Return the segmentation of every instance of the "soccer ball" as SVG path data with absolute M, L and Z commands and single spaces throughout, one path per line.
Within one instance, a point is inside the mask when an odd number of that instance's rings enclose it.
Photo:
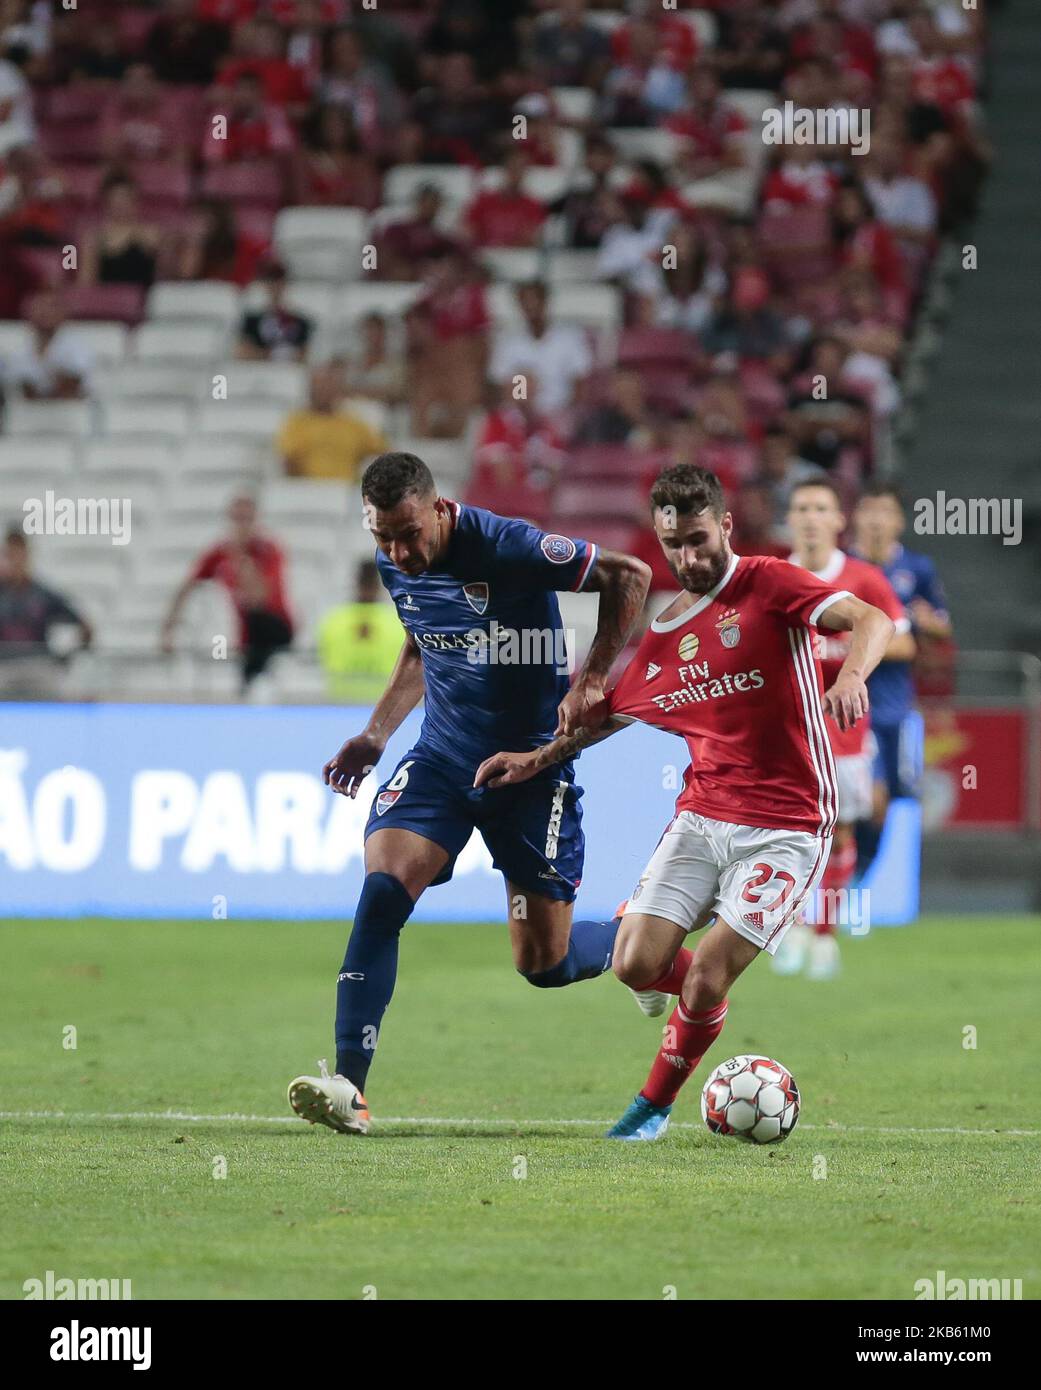
M 713 1134 L 732 1136 L 751 1143 L 764 1144 L 782 1141 L 792 1132 L 798 1120 L 800 1105 L 799 1089 L 790 1072 L 777 1061 L 758 1055 L 741 1055 L 722 1062 L 706 1081 L 701 1098 L 702 1117 Z

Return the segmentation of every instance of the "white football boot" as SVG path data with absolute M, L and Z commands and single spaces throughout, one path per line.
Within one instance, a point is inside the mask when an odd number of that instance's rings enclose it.
M 322 1123 L 342 1134 L 365 1134 L 369 1131 L 370 1116 L 367 1104 L 361 1091 L 346 1078 L 340 1075 L 330 1076 L 325 1059 L 319 1062 L 321 1076 L 300 1076 L 291 1082 L 288 1089 L 288 1099 L 293 1110 L 310 1123 Z
M 808 979 L 815 981 L 828 981 L 837 977 L 841 969 L 839 943 L 833 934 L 827 935 L 814 935 L 809 948 L 809 961 L 807 971 Z
M 787 976 L 799 974 L 806 963 L 814 936 L 811 928 L 800 922 L 795 922 L 788 930 L 771 962 L 773 970 L 778 974 Z

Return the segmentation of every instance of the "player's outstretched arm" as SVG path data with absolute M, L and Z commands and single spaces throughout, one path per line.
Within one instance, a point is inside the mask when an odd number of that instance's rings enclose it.
M 376 705 L 367 726 L 362 733 L 346 741 L 335 756 L 323 766 L 323 781 L 335 791 L 353 798 L 357 795 L 362 780 L 376 765 L 390 737 L 423 696 L 424 686 L 422 659 L 413 638 L 409 634 L 404 643 L 385 690 Z
M 851 631 L 852 637 L 849 652 L 834 682 L 823 698 L 824 710 L 833 716 L 842 731 L 851 728 L 866 715 L 869 706 L 866 680 L 883 658 L 895 632 L 894 622 L 879 609 L 850 595 L 833 602 L 821 615 L 818 626 L 837 631 Z
M 600 594 L 597 629 L 586 660 L 558 710 L 557 734 L 571 734 L 589 723 L 589 712 L 604 698 L 606 682 L 610 671 L 644 608 L 650 584 L 651 570 L 644 562 L 623 553 L 601 549 L 591 574 L 584 585 L 585 590 Z
M 474 787 L 488 786 L 495 787 L 513 785 L 529 780 L 543 770 L 573 757 L 583 749 L 601 741 L 626 726 L 631 721 L 609 718 L 595 727 L 576 728 L 571 734 L 557 736 L 553 741 L 537 749 L 526 752 L 500 752 L 487 759 L 478 767 L 474 781 Z

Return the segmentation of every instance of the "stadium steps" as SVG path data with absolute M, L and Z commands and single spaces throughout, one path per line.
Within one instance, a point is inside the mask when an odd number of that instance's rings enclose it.
M 901 453 L 901 469 L 909 500 L 946 492 L 949 497 L 1007 497 L 1023 499 L 1024 533 L 1020 546 L 1005 546 L 995 537 L 907 536 L 910 544 L 934 556 L 947 587 L 962 649 L 1025 649 L 1041 653 L 1041 568 L 1037 561 L 1037 523 L 1041 518 L 1041 395 L 1036 344 L 1041 312 L 1041 243 L 1038 236 L 1037 189 L 1036 81 L 1041 64 L 1041 28 L 1036 17 L 1036 0 L 1012 0 L 992 17 L 991 89 L 987 133 L 998 154 L 985 185 L 981 210 L 975 224 L 959 232 L 957 242 L 978 247 L 978 270 L 957 269 L 947 277 L 932 306 L 936 317 L 945 319 L 943 348 L 929 365 L 929 388 L 916 403 L 915 430 Z

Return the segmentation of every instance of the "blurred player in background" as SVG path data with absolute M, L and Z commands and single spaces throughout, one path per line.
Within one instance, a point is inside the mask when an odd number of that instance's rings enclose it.
M 814 925 L 795 922 L 774 959 L 774 968 L 781 974 L 796 974 L 806 965 L 811 979 L 824 980 L 834 977 L 840 968 L 836 927 L 838 896 L 848 889 L 856 870 L 856 823 L 872 816 L 872 710 L 870 716 L 845 731 L 829 716 L 827 727 L 836 764 L 838 791 L 838 813 L 831 854 L 821 884 L 824 902 L 809 912 Z M 837 545 L 846 525 L 839 493 L 827 478 L 798 482 L 791 492 L 787 521 L 794 549 L 789 559 L 825 583 L 836 585 L 887 614 L 894 621 L 895 633 L 875 673 L 889 662 L 910 662 L 915 654 L 908 617 L 888 581 L 876 566 L 845 554 Z M 825 688 L 833 683 L 850 649 L 849 633 L 815 633 L 814 654 L 821 664 Z
M 881 610 L 779 558 L 735 556 L 728 545 L 733 522 L 716 475 L 690 464 L 662 472 L 651 490 L 652 515 L 661 546 L 683 591 L 650 626 L 621 678 L 595 716 L 605 721 L 562 734 L 547 746 L 524 753 L 501 752 L 478 769 L 477 786 L 509 786 L 545 771 L 637 719 L 683 737 L 692 758 L 671 820 L 625 909 L 614 950 L 614 970 L 650 1017 L 663 1013 L 669 995 L 680 995 L 647 1082 L 607 1137 L 646 1141 L 664 1134 L 677 1093 L 724 1027 L 730 987 L 763 949 L 773 955 L 825 870 L 837 813 L 835 769 L 824 718 L 830 714 L 842 731 L 855 727 L 867 712 L 866 679 L 888 647 L 894 624 Z M 851 633 L 849 651 L 826 695 L 811 641 L 813 628 Z M 681 946 L 688 933 L 707 928 L 693 952 Z
M 498 749 L 534 750 L 584 724 L 603 699 L 607 675 L 644 606 L 651 573 L 640 561 L 440 497 L 428 467 L 412 453 L 387 453 L 372 461 L 362 479 L 362 496 L 374 540 L 380 577 L 395 603 L 406 635 L 397 664 L 364 732 L 348 739 L 322 772 L 332 790 L 353 797 L 405 717 L 425 698 L 425 715 L 419 738 L 378 790 L 365 831 L 365 879 L 337 988 L 336 1075 L 300 1076 L 289 1085 L 289 1102 L 301 1117 L 349 1134 L 368 1130 L 369 1114 L 363 1091 L 385 1011 L 394 991 L 400 931 L 426 887 L 450 880 L 456 859 L 478 828 L 507 884 L 511 940 L 516 969 L 533 985 L 548 989 L 595 977 L 609 969 L 618 922 L 571 922 L 583 865 L 580 796 L 570 759 L 555 759 L 530 785 L 506 791 L 474 787 L 478 765 Z M 567 654 L 555 590 L 599 592 L 598 627 L 584 665 L 568 689 Z
M 913 636 L 920 642 L 945 642 L 952 637 L 952 628 L 943 587 L 930 557 L 906 549 L 900 540 L 907 523 L 901 495 L 894 486 L 881 481 L 867 484 L 853 514 L 854 554 L 880 568 L 907 611 Z M 915 704 L 911 658 L 886 660 L 873 675 L 868 687 L 872 706 L 872 728 L 876 744 L 874 815 L 857 826 L 858 875 L 862 876 L 875 858 L 889 800 L 916 795 L 921 770 L 906 735 L 906 721 Z

